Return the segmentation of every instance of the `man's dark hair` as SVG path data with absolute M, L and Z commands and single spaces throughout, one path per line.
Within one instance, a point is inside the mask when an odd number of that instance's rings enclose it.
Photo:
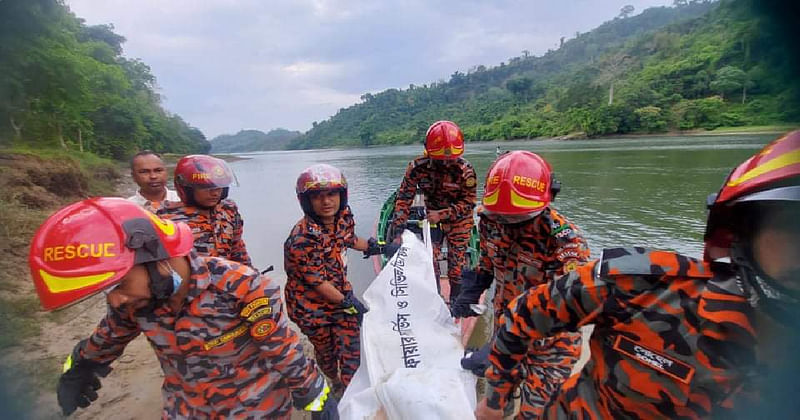
M 134 164 L 134 162 L 137 157 L 151 155 L 155 156 L 161 159 L 161 155 L 151 150 L 143 150 L 133 155 L 130 161 L 130 166 L 131 170 L 133 170 Z

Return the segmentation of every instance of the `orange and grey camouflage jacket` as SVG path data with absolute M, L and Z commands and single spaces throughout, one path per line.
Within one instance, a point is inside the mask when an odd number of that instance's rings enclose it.
M 301 327 L 313 327 L 336 323 L 342 313 L 336 304 L 328 302 L 314 289 L 326 281 L 335 286 L 342 294 L 346 294 L 353 289 L 346 277 L 347 269 L 347 248 L 352 248 L 356 241 L 354 217 L 348 206 L 338 215 L 333 232 L 306 215 L 296 223 L 284 244 L 284 269 L 287 275 L 285 293 L 289 317 Z
M 190 256 L 191 271 L 190 288 L 183 307 L 175 314 L 167 302 L 146 313 L 137 312 L 131 317 L 111 309 L 80 350 L 80 357 L 100 363 L 110 363 L 121 355 L 126 345 L 141 333 L 145 334 L 156 354 L 165 375 L 162 390 L 164 402 L 163 418 L 289 418 L 292 400 L 296 403 L 318 395 L 324 385 L 324 381 L 314 362 L 305 357 L 297 334 L 290 327 L 283 313 L 279 286 L 248 267 L 215 257 L 199 257 L 193 252 Z
M 186 223 L 191 227 L 194 237 L 194 248 L 200 255 L 220 257 L 252 267 L 252 263 L 244 242 L 242 238 L 243 232 L 243 220 L 235 203 L 231 200 L 225 199 L 212 209 L 209 217 L 202 213 L 197 207 L 185 205 L 179 202 L 170 202 L 157 211 L 157 215 L 164 219 Z
M 744 378 L 751 375 L 755 358 L 751 308 L 730 273 L 713 273 L 706 263 L 674 253 L 634 248 L 605 249 L 602 259 L 582 266 L 576 271 L 522 294 L 509 305 L 490 356 L 491 365 L 486 374 L 490 384 L 489 405 L 496 408 L 502 405 L 510 390 L 509 378 L 513 378 L 516 364 L 524 357 L 530 341 L 564 331 L 577 331 L 582 325 L 595 324 L 591 340 L 591 359 L 583 371 L 565 382 L 559 395 L 547 408 L 547 418 L 706 418 L 722 407 L 729 407 Z
M 479 210 L 480 249 L 479 273 L 492 276 L 497 285 L 494 303 L 495 311 L 495 322 L 498 322 L 506 306 L 517 296 L 528 289 L 550 281 L 556 277 L 576 269 L 579 264 L 589 261 L 590 252 L 586 242 L 575 225 L 570 222 L 553 208 L 546 207 L 541 214 L 528 223 L 508 225 L 492 221 Z
M 432 164 L 432 160 L 426 157 L 418 157 L 409 163 L 401 185 L 397 191 L 393 224 L 397 232 L 401 232 L 409 216 L 410 207 L 418 188 L 423 192 L 428 210 L 436 210 L 451 209 L 451 215 L 449 220 L 442 220 L 443 223 L 453 223 L 473 217 L 473 212 L 476 200 L 476 175 L 471 163 L 460 157 L 455 161 L 445 165 Z

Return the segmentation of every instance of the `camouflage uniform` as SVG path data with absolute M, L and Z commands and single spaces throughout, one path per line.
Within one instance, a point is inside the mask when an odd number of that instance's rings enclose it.
M 503 312 L 511 301 L 526 290 L 552 281 L 554 277 L 575 270 L 579 264 L 586 262 L 590 255 L 588 247 L 577 227 L 550 207 L 546 207 L 541 214 L 528 222 L 511 225 L 496 222 L 481 213 L 479 226 L 481 249 L 479 272 L 485 276 L 492 276 L 497 286 L 494 301 L 495 317 L 495 330 L 498 330 Z M 564 333 L 532 342 L 524 361 L 525 379 L 522 383 L 521 394 L 520 418 L 538 418 L 543 412 L 543 408 L 570 373 L 573 366 L 580 356 L 580 333 Z
M 194 246 L 199 255 L 222 257 L 252 267 L 252 262 L 242 238 L 243 230 L 243 221 L 236 204 L 231 200 L 223 199 L 210 212 L 210 218 L 201 212 L 197 207 L 185 205 L 179 202 L 175 203 L 170 202 L 157 211 L 157 215 L 163 219 L 186 223 L 191 227 L 194 238 Z
M 473 214 L 476 198 L 476 177 L 472 164 L 460 157 L 445 166 L 433 164 L 432 160 L 427 157 L 418 157 L 409 163 L 403 180 L 396 194 L 394 218 L 392 224 L 395 232 L 402 232 L 409 217 L 411 205 L 418 188 L 424 193 L 427 211 L 451 209 L 451 217 L 439 223 L 448 243 L 448 277 L 451 285 L 460 284 L 462 268 L 468 265 L 466 253 L 472 229 L 474 225 Z M 434 244 L 434 259 L 438 261 L 441 253 L 440 244 Z
M 347 248 L 353 247 L 356 240 L 354 219 L 350 210 L 347 206 L 340 212 L 332 231 L 318 223 L 308 216 L 304 216 L 294 227 L 284 244 L 284 268 L 287 274 L 285 293 L 289 316 L 314 345 L 316 359 L 321 369 L 333 382 L 338 391 L 349 384 L 360 363 L 360 326 L 357 316 L 345 314 L 338 304 L 328 302 L 315 289 L 327 280 L 344 295 L 353 290 L 346 278 L 347 268 Z
M 183 307 L 175 314 L 167 303 L 159 304 L 151 311 L 139 311 L 132 317 L 110 309 L 89 339 L 81 344 L 80 354 L 82 358 L 101 363 L 110 363 L 122 354 L 126 345 L 141 333 L 145 334 L 157 356 L 165 376 L 162 388 L 164 418 L 289 418 L 292 399 L 312 399 L 321 392 L 324 382 L 313 362 L 305 358 L 298 336 L 289 326 L 283 314 L 279 287 L 266 277 L 262 277 L 248 267 L 215 257 L 200 257 L 193 253 L 189 257 L 191 269 L 190 288 Z
M 636 248 L 605 249 L 602 259 L 582 266 L 576 271 L 522 294 L 510 304 L 501 322 L 501 327 L 490 356 L 491 366 L 486 373 L 492 389 L 488 401 L 489 407 L 500 408 L 511 391 L 516 365 L 525 357 L 530 341 L 566 331 L 577 331 L 582 325 L 595 324 L 590 342 L 592 357 L 583 371 L 565 382 L 558 396 L 546 409 L 547 418 L 701 418 L 719 414 L 718 409 L 730 406 L 745 377 L 752 375 L 755 358 L 751 307 L 737 285 L 734 277 L 715 268 L 715 274 L 706 263 L 674 253 Z

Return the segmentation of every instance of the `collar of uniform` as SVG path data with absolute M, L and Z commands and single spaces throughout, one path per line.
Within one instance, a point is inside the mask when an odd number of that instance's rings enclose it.
M 547 236 L 552 230 L 553 212 L 555 211 L 548 206 L 544 208 L 540 214 L 529 220 L 519 223 L 511 225 L 504 224 L 494 221 L 486 214 L 486 210 L 481 206 L 479 210 L 479 215 L 488 222 L 496 225 L 507 231 L 507 233 L 513 232 L 522 235 L 529 233 L 535 233 L 544 232 Z M 511 229 L 508 227 L 514 227 Z
M 757 355 L 755 349 L 759 338 L 754 327 L 755 311 L 750 305 L 741 289 L 736 282 L 736 276 L 715 267 L 713 277 L 707 280 L 698 300 L 698 312 L 701 316 L 701 321 L 697 327 L 701 334 L 712 338 L 716 342 L 729 344 L 725 347 L 736 351 L 721 351 L 717 356 L 720 360 L 714 363 L 724 363 L 730 369 L 723 369 L 716 373 L 720 378 L 729 378 L 733 382 L 748 382 L 748 377 L 752 379 L 759 367 Z
M 227 209 L 231 209 L 236 210 L 235 204 L 231 201 L 227 199 L 223 199 L 213 207 L 209 209 L 209 218 L 213 219 L 216 214 L 223 213 L 223 210 Z M 202 209 L 196 206 L 183 205 L 181 202 L 180 211 L 188 216 L 197 217 L 198 215 L 205 216 L 201 211 Z

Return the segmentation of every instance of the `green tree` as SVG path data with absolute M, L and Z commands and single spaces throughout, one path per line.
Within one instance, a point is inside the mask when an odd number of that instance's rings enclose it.
M 533 83 L 532 79 L 528 77 L 515 77 L 506 81 L 506 87 L 511 93 L 520 98 L 525 102 L 527 102 L 531 87 Z
M 667 122 L 663 117 L 661 108 L 654 106 L 647 106 L 636 109 L 634 112 L 639 118 L 641 127 L 648 132 L 657 132 L 666 130 Z
M 725 66 L 718 71 L 715 80 L 710 83 L 711 89 L 719 93 L 724 101 L 725 94 L 739 89 L 746 89 L 746 73 L 742 70 L 734 66 Z M 746 94 L 744 90 L 743 91 L 743 96 Z
M 166 112 L 161 106 L 155 80 L 148 66 L 139 60 L 130 60 L 120 55 L 125 38 L 113 32 L 113 25 L 85 26 L 84 21 L 72 14 L 60 0 L 2 0 L 0 4 L 0 141 L 10 138 L 12 143 L 33 147 L 74 147 L 121 159 L 143 146 L 170 152 L 200 152 L 211 147 L 201 132 L 179 118 Z

